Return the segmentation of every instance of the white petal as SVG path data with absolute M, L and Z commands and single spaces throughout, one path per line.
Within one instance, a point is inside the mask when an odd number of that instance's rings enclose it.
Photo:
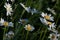
M 50 11 L 50 8 L 47 8 L 48 11 Z
M 48 21 L 44 18 L 40 18 L 40 20 L 43 24 L 48 25 L 47 22 Z
M 48 15 L 51 17 L 51 14 Z
M 7 25 L 13 27 L 13 23 L 11 22 L 9 22 L 9 25 Z
M 54 17 L 50 17 L 50 20 L 53 21 L 54 21 Z
M 43 11 L 41 15 L 43 18 L 45 15 Z
M 4 23 L 4 19 L 1 18 L 0 23 Z
M 56 27 L 55 23 L 52 23 L 51 27 L 52 25 L 52 28 L 54 28 Z
M 6 0 L 8 1 L 10 0 Z
M 25 5 L 22 3 L 20 3 L 21 6 L 25 9 L 26 9 Z

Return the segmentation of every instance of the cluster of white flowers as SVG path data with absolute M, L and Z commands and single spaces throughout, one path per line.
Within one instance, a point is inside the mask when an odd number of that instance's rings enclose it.
M 40 17 L 40 19 L 43 24 L 48 25 L 50 27 L 47 29 L 52 30 L 53 29 L 53 31 L 56 26 L 55 22 L 53 23 L 53 22 L 50 22 L 50 21 L 54 21 L 54 17 L 53 16 L 51 16 L 51 14 L 48 15 L 47 13 L 44 13 L 43 11 L 41 15 L 42 17 Z M 48 21 L 49 20 L 49 21 Z
M 50 40 L 58 40 L 57 36 L 58 38 L 60 35 L 59 33 L 58 35 L 58 31 L 54 28 L 56 28 L 56 25 L 54 21 L 54 17 L 52 16 L 50 15 L 52 14 L 49 14 L 42 12 L 40 19 L 40 20 L 44 25 L 48 25 L 50 27 L 47 29 L 51 31 L 54 32 L 49 35 Z M 48 10 L 52 10 L 50 9 L 48 8 Z M 55 33 L 55 34 L 54 35 L 54 33 Z
M 22 25 L 25 25 L 24 29 L 25 28 L 25 30 L 27 30 L 27 31 L 33 31 L 35 28 L 31 25 L 30 24 L 27 24 L 30 21 L 28 19 L 20 19 L 18 23 L 22 24 Z M 27 25 L 26 24 L 27 24 Z
M 45 25 L 47 25 L 48 26 L 48 29 L 49 31 L 55 32 L 49 35 L 49 37 L 51 40 L 58 40 L 58 38 L 56 38 L 60 36 L 60 34 L 58 34 L 58 31 L 56 31 L 55 27 L 56 28 L 56 25 L 54 21 L 54 17 L 52 16 L 52 14 L 45 13 L 43 12 L 41 13 L 40 21 Z M 24 25 L 24 29 L 28 31 L 33 31 L 35 28 L 34 26 L 31 25 L 31 24 L 28 24 L 29 21 L 28 19 L 20 19 L 18 23 L 20 23 Z M 7 1 L 4 6 L 6 10 L 6 16 L 11 16 L 13 12 L 12 5 L 10 3 L 8 3 L 9 0 L 7 0 Z M 30 6 L 29 7 L 27 7 L 23 3 L 20 3 L 21 6 L 24 8 L 28 13 L 31 13 L 33 15 L 34 13 L 40 13 L 38 10 L 35 9 L 35 8 L 32 8 Z M 5 21 L 2 17 L 0 21 L 0 26 L 4 26 L 7 27 L 8 26 L 8 27 L 13 27 L 14 24 L 13 24 L 13 22 L 7 22 L 7 21 Z M 11 38 L 14 36 L 14 32 L 13 31 L 10 31 L 8 33 L 6 33 L 6 37 Z M 47 10 L 54 14 L 54 15 L 56 15 L 55 11 L 53 9 L 47 8 Z M 14 0 L 10 0 L 11 2 L 14 2 Z M 54 34 L 55 33 L 55 34 Z

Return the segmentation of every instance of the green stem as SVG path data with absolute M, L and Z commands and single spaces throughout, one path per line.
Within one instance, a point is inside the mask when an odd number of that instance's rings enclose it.
M 27 31 L 26 38 L 25 40 L 29 39 L 28 38 L 29 31 Z
M 41 37 L 43 32 L 42 33 L 41 31 L 40 36 L 38 40 L 40 40 Z M 43 29 L 43 28 L 42 27 L 42 29 Z
M 3 40 L 5 40 L 5 38 L 6 28 L 5 26 L 3 36 Z
M 45 34 L 47 33 L 47 29 L 46 29 L 43 37 L 42 40 L 44 40 Z

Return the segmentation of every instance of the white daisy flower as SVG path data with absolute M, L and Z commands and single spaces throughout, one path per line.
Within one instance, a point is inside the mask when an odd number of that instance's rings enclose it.
M 41 16 L 48 20 L 55 21 L 53 19 L 55 18 L 50 15 L 52 14 L 47 15 L 47 13 L 42 12 Z
M 5 20 L 1 18 L 0 22 L 0 26 L 8 26 L 8 22 L 7 21 L 3 21 Z
M 52 35 L 51 33 L 49 37 L 50 39 L 51 40 L 58 40 L 57 36 L 58 38 L 60 35 L 60 34 L 56 34 L 52 33 Z
M 41 18 L 40 16 L 40 20 L 44 25 L 48 25 L 50 27 L 48 29 L 50 30 L 55 28 L 56 27 L 55 23 L 50 22 L 48 21 L 44 18 Z
M 25 25 L 24 29 L 25 27 L 25 30 L 29 31 L 33 31 L 35 28 L 29 24 L 27 25 Z
M 22 3 L 19 4 L 29 13 L 30 11 L 31 13 L 31 11 L 30 7 L 24 7 L 26 6 Z
M 5 3 L 4 7 L 6 8 L 7 12 L 6 16 L 7 14 L 7 16 L 13 14 L 10 12 L 13 12 L 11 5 L 12 4 L 6 3 Z
M 58 40 L 57 36 L 54 34 L 50 34 L 50 38 L 49 36 L 50 40 Z
M 52 13 L 52 14 L 56 15 L 56 12 L 52 9 L 48 8 L 46 9 Z
M 10 35 L 14 35 L 14 32 L 13 31 L 9 31 L 8 34 Z
M 6 33 L 6 37 L 11 38 L 13 38 L 14 34 L 14 32 L 12 31 L 8 31 L 10 32 Z

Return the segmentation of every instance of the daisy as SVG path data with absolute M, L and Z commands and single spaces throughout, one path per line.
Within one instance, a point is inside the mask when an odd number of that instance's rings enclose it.
M 53 19 L 55 18 L 50 15 L 52 14 L 47 15 L 47 13 L 42 12 L 41 16 L 48 20 L 55 21 Z
M 24 7 L 26 6 L 22 3 L 19 4 L 29 13 L 31 12 L 31 8 L 29 7 Z
M 58 40 L 57 36 L 54 34 L 50 34 L 49 38 L 51 39 L 49 40 Z
M 7 14 L 6 13 L 7 16 L 12 14 L 13 10 L 12 9 L 11 4 L 7 3 L 5 3 L 4 7 L 6 8 Z
M 29 24 L 27 25 L 25 25 L 24 29 L 25 27 L 25 30 L 29 31 L 33 31 L 35 28 Z
M 50 22 L 48 21 L 44 18 L 41 18 L 40 16 L 40 20 L 44 25 L 48 25 L 50 27 L 48 29 L 50 30 L 55 28 L 56 27 L 55 23 Z
M 58 38 L 60 35 L 60 34 L 56 34 L 52 33 L 52 35 L 51 33 L 49 37 L 50 39 L 51 40 L 58 40 L 57 36 Z
M 1 18 L 0 22 L 0 26 L 8 26 L 8 22 L 7 21 L 3 21 L 5 20 Z
M 13 38 L 14 34 L 14 32 L 12 31 L 8 31 L 10 32 L 6 33 L 6 37 L 11 38 Z

